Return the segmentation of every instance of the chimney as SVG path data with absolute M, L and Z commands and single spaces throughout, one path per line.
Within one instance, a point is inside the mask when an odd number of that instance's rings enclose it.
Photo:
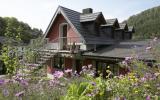
M 87 9 L 83 9 L 82 13 L 83 11 L 83 14 L 88 14 L 93 13 L 93 9 L 91 8 L 85 8 Z

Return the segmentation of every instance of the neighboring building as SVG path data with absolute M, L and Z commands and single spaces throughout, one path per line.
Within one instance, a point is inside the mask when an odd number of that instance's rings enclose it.
M 83 9 L 82 13 L 76 11 L 60 6 L 59 6 L 56 11 L 45 33 L 44 38 L 46 41 L 47 39 L 46 43 L 40 51 L 41 55 L 41 56 L 38 61 L 38 63 L 47 65 L 47 69 L 48 73 L 53 73 L 55 70 L 60 69 L 70 69 L 75 70 L 79 73 L 81 70 L 82 66 L 86 66 L 90 64 L 92 64 L 96 69 L 96 71 L 101 71 L 105 70 L 107 66 L 110 66 L 111 70 L 116 74 L 114 75 L 122 74 L 126 73 L 127 70 L 119 67 L 117 62 L 123 61 L 125 57 L 130 56 L 133 54 L 133 50 L 135 50 L 141 57 L 141 59 L 150 58 L 152 59 L 150 55 L 147 55 L 147 53 L 145 53 L 145 49 L 147 42 L 141 41 L 131 41 L 132 37 L 132 33 L 134 33 L 134 27 L 130 27 L 125 23 L 119 23 L 117 19 L 108 19 L 106 20 L 103 15 L 102 12 L 98 12 L 94 13 L 92 8 Z M 133 47 L 138 46 L 135 48 Z

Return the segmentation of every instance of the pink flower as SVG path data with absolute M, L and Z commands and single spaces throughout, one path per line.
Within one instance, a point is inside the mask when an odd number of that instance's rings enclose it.
M 65 73 L 71 73 L 72 71 L 72 69 L 69 69 L 65 70 Z
M 126 61 L 122 61 L 122 64 L 125 65 L 128 63 Z
M 126 62 L 127 61 L 132 59 L 132 57 L 125 57 Z
M 26 91 L 22 91 L 17 93 L 16 92 L 15 96 L 18 97 L 22 96 L 25 92 Z
M 63 77 L 64 73 L 61 71 L 55 71 L 55 73 L 53 74 L 55 78 L 59 78 Z
M 146 98 L 146 100 L 151 100 L 149 94 Z

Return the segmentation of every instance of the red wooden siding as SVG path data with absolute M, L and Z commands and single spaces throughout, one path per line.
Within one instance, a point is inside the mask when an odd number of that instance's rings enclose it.
M 64 15 L 59 14 L 59 16 L 58 14 L 54 22 L 51 27 L 49 32 L 46 37 L 47 39 L 48 37 L 50 42 L 51 41 L 57 42 L 58 40 L 57 38 L 59 38 L 59 28 L 60 24 L 64 23 L 68 23 L 67 22 L 63 16 Z M 79 37 L 77 33 L 73 30 L 69 24 L 67 25 L 69 25 L 68 28 L 67 37 Z M 71 41 L 69 39 L 68 42 L 75 42 L 73 41 L 77 42 L 80 40 L 76 38 L 72 38 Z M 57 41 L 55 41 L 56 39 Z
M 59 36 L 59 26 L 61 23 L 65 23 L 66 21 L 62 15 L 57 15 L 57 17 L 52 25 L 52 27 L 51 27 L 49 32 L 46 37 L 47 39 L 48 37 L 50 42 L 51 41 L 57 39 Z
M 83 62 L 83 66 L 87 66 L 93 63 L 91 62 L 94 60 L 90 59 L 85 59 Z
M 65 64 L 65 69 L 72 69 L 72 67 L 73 59 L 71 58 L 65 58 L 64 63 L 65 63 L 64 66 Z
M 80 42 L 80 40 L 78 34 L 75 33 L 73 29 L 69 26 L 68 33 L 67 32 L 67 37 L 72 37 L 74 38 L 69 38 L 68 42 L 73 42 L 71 43 L 75 42 L 78 43 L 76 42 Z

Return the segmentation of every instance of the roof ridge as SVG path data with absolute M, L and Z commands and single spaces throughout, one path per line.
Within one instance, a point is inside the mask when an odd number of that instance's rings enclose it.
M 95 13 L 91 13 L 85 14 L 81 13 L 81 15 L 89 15 L 99 13 L 99 14 L 103 12 L 93 12 Z
M 116 20 L 118 18 L 111 18 L 109 19 L 104 19 L 107 20 L 111 20 L 115 19 Z
M 59 7 L 63 9 L 67 9 L 75 12 L 80 13 L 80 12 L 67 8 L 63 6 L 58 5 L 60 6 Z

